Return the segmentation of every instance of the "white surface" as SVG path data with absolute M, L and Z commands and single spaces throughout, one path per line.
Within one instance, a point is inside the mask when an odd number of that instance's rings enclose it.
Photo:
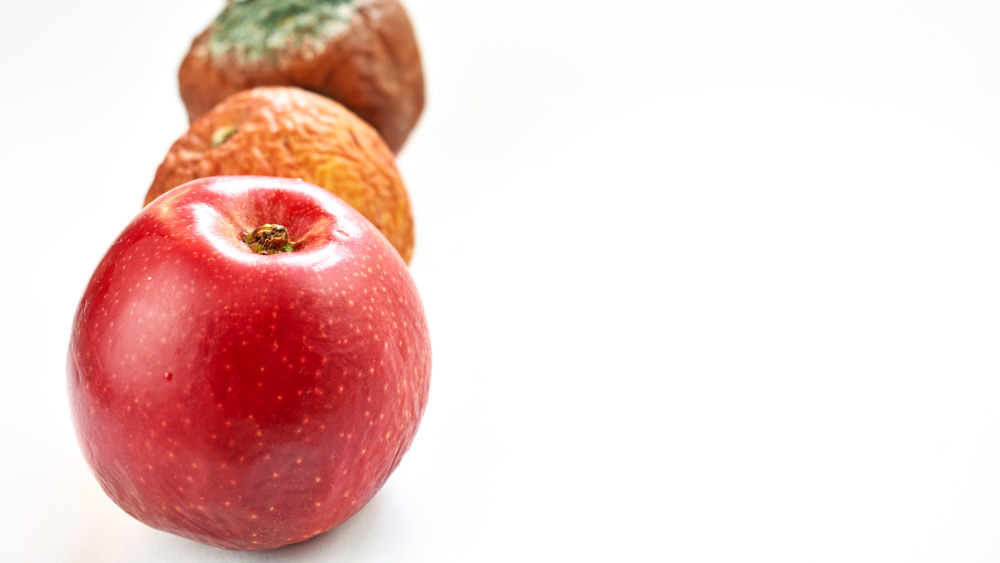
M 212 549 L 147 528 L 112 505 L 89 474 L 74 441 L 65 394 L 64 359 L 72 313 L 96 261 L 139 207 L 157 164 L 186 124 L 176 85 L 176 69 L 192 37 L 210 21 L 223 2 L 60 1 L 2 3 L 0 155 L 4 255 L 0 285 L 0 428 L 0 561 L 375 561 L 996 562 L 1000 557 L 1000 4 L 994 1 L 535 2 L 518 4 L 417 0 L 407 2 L 425 54 L 429 105 L 399 162 L 414 202 L 419 237 L 412 268 L 428 310 L 435 353 L 431 405 L 410 454 L 371 505 L 342 527 L 311 542 L 259 555 Z

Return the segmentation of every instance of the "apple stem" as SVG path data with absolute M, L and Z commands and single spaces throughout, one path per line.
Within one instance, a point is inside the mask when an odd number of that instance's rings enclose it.
M 247 234 L 243 241 L 255 254 L 276 254 L 280 252 L 289 252 L 294 250 L 294 245 L 289 239 L 287 230 L 284 226 L 276 224 L 263 224 Z
M 227 125 L 218 128 L 212 133 L 211 143 L 212 149 L 220 146 L 224 143 L 238 131 L 234 126 Z

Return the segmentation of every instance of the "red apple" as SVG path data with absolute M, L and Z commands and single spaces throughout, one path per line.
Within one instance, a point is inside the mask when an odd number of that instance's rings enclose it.
M 129 514 L 153 527 L 225 549 L 261 550 L 299 542 L 331 529 L 361 509 L 378 491 L 410 446 L 427 402 L 431 356 L 425 317 L 415 284 L 398 253 L 369 221 L 328 191 L 298 180 L 244 176 L 200 179 L 170 191 L 152 202 L 127 226 L 99 264 L 76 311 L 68 357 L 69 395 L 77 436 L 86 460 L 106 493 Z

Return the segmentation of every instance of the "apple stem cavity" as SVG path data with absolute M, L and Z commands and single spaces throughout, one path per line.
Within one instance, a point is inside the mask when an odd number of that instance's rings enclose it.
M 284 226 L 277 224 L 265 224 L 256 228 L 248 234 L 243 240 L 253 253 L 258 254 L 270 255 L 282 252 L 290 252 L 294 250 L 294 245 L 289 239 L 287 230 Z

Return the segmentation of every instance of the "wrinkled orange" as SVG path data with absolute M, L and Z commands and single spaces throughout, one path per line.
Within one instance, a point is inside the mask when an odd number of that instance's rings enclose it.
M 414 244 L 414 229 L 409 197 L 396 165 L 393 153 L 374 129 L 340 104 L 326 97 L 293 87 L 255 87 L 227 98 L 192 123 L 188 131 L 175 142 L 159 167 L 145 200 L 146 204 L 173 188 L 198 178 L 223 175 L 254 175 L 298 178 L 325 188 L 351 205 L 375 225 L 409 264 Z

